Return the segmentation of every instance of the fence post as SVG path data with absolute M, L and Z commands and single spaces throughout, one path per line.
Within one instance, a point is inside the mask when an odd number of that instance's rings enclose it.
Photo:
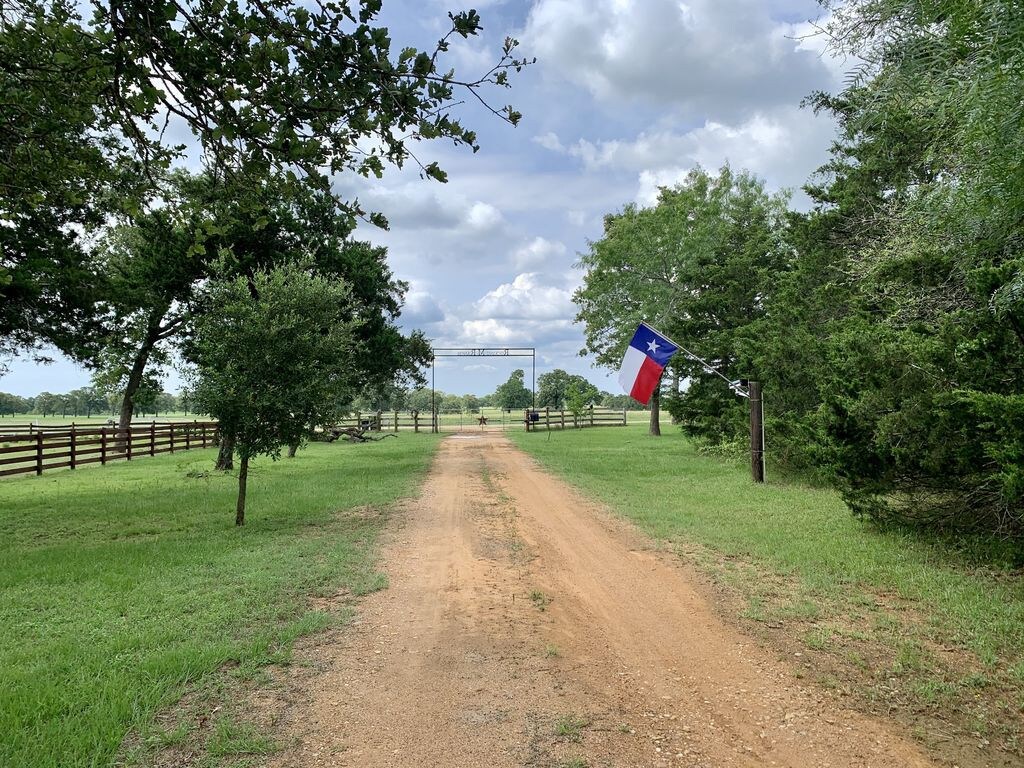
M 35 472 L 37 476 L 42 474 L 43 450 L 43 434 L 41 431 L 36 434 L 36 467 Z
M 382 411 L 378 410 L 375 417 L 376 421 L 374 431 L 381 432 L 382 430 Z
M 131 461 L 132 455 L 132 429 L 130 423 L 125 432 L 126 436 L 126 441 L 125 445 L 126 451 L 126 455 L 125 457 L 126 461 Z
M 151 457 L 155 456 L 155 421 L 152 421 L 150 429 L 150 448 L 149 453 Z
M 414 432 L 418 433 L 419 429 L 418 417 L 419 411 L 414 409 L 413 414 Z
M 170 447 L 170 451 L 173 455 L 175 448 L 175 431 L 173 422 L 169 423 Z
M 191 440 L 191 427 L 186 425 L 185 438 L 185 451 L 190 450 L 191 444 L 190 446 Z
M 561 429 L 564 430 L 565 428 L 565 412 L 564 407 L 560 412 Z
M 207 447 L 207 425 L 208 424 L 204 423 L 201 428 L 202 443 L 202 447 L 205 448 Z
M 763 483 L 765 474 L 764 451 L 764 434 L 762 388 L 759 381 L 749 381 L 748 385 L 750 412 L 751 458 L 752 479 L 756 483 Z
M 70 435 L 70 469 L 72 470 L 76 469 L 76 450 L 77 448 L 76 429 L 73 423 L 71 430 Z
M 101 451 L 100 455 L 101 461 L 101 466 L 106 464 L 107 444 L 107 427 L 101 427 Z
M 593 427 L 594 425 L 594 409 L 592 404 L 590 407 L 590 426 Z

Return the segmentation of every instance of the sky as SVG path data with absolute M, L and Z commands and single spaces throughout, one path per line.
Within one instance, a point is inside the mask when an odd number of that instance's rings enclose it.
M 387 171 L 381 181 L 343 175 L 334 181 L 337 192 L 389 217 L 390 231 L 362 225 L 355 236 L 387 246 L 392 270 L 410 286 L 400 323 L 405 329 L 420 328 L 439 347 L 536 347 L 536 374 L 559 368 L 583 375 L 605 390 L 618 392 L 613 373 L 581 355 L 583 329 L 574 322 L 573 291 L 582 284 L 582 273 L 574 266 L 591 241 L 601 238 L 603 217 L 630 203 L 651 205 L 659 187 L 675 185 L 697 164 L 712 172 L 727 162 L 734 170 L 747 169 L 762 178 L 769 190 L 792 189 L 794 207 L 804 209 L 810 204 L 800 188 L 825 160 L 836 129 L 830 118 L 800 107 L 801 100 L 816 90 L 840 91 L 845 63 L 826 55 L 822 36 L 812 34 L 823 13 L 815 0 L 477 0 L 385 0 L 380 22 L 389 27 L 395 53 L 406 45 L 429 48 L 447 28 L 447 11 L 476 7 L 483 19 L 483 35 L 453 46 L 448 59 L 460 77 L 475 78 L 497 61 L 505 35 L 520 40 L 519 56 L 536 57 L 538 62 L 512 77 L 512 88 L 482 92 L 496 107 L 511 103 L 524 115 L 517 128 L 498 120 L 470 97 L 454 114 L 479 134 L 480 152 L 435 141 L 415 145 L 415 154 L 425 164 L 436 160 L 449 175 L 447 184 L 421 178 L 415 163 Z M 439 358 L 434 377 L 438 389 L 459 394 L 491 392 L 518 367 L 531 376 L 529 358 Z M 61 392 L 89 384 L 89 373 L 59 356 L 46 367 L 18 357 L 0 380 L 0 390 L 30 396 L 44 390 Z M 165 387 L 173 391 L 180 385 L 179 375 L 170 373 Z

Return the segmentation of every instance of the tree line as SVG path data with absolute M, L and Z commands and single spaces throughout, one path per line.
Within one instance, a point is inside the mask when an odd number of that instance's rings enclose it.
M 470 394 L 460 395 L 422 387 L 404 388 L 392 385 L 365 392 L 354 400 L 351 406 L 353 411 L 372 412 L 417 411 L 429 413 L 433 408 L 441 412 L 454 412 L 471 413 L 483 408 L 490 407 L 511 411 L 521 410 L 532 407 L 572 410 L 574 405 L 581 407 L 598 406 L 616 409 L 640 410 L 644 407 L 628 396 L 601 391 L 584 377 L 558 369 L 537 376 L 536 404 L 534 394 L 525 384 L 525 370 L 517 369 L 492 393 L 481 396 Z
M 804 187 L 814 204 L 809 212 L 792 211 L 786 194 L 768 194 L 760 179 L 725 166 L 715 175 L 698 168 L 676 187 L 662 189 L 654 207 L 627 206 L 605 218 L 603 234 L 580 258 L 587 277 L 574 298 L 586 330 L 586 349 L 612 367 L 640 319 L 655 325 L 729 379 L 754 378 L 764 383 L 769 458 L 779 467 L 820 477 L 836 487 L 856 514 L 943 531 L 987 531 L 1021 540 L 1024 528 L 1024 180 L 1021 171 L 1024 14 L 1013 0 L 977 3 L 876 0 L 835 5 L 825 31 L 835 52 L 860 62 L 841 94 L 812 93 L 806 104 L 837 119 L 839 131 L 828 161 Z M 746 440 L 746 404 L 703 363 L 680 353 L 670 369 L 690 385 L 661 399 L 688 435 L 717 445 Z
M 0 417 L 33 416 L 90 417 L 100 415 L 118 416 L 123 398 L 122 393 L 118 391 L 106 393 L 94 387 L 80 387 L 65 393 L 42 392 L 34 396 L 24 397 L 0 391 Z M 164 391 L 144 390 L 136 400 L 135 416 L 147 415 L 156 416 L 169 413 L 188 413 L 192 404 L 187 393 L 176 394 Z

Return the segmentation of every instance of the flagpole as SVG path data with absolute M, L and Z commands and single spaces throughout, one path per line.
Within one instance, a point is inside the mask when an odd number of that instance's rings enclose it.
M 712 373 L 718 376 L 728 383 L 730 388 L 740 396 L 749 398 L 749 391 L 744 389 L 737 381 L 732 381 L 727 377 L 702 358 L 693 353 L 671 338 L 662 332 L 654 328 L 644 321 L 641 321 L 641 325 L 658 334 L 664 338 L 675 346 L 686 355 L 693 360 L 700 363 L 704 367 L 705 372 Z

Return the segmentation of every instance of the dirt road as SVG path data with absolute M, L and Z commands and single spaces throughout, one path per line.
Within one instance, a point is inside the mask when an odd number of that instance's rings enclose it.
M 314 678 L 310 697 L 290 719 L 289 749 L 272 760 L 275 766 L 455 767 L 484 766 L 808 766 L 931 766 L 917 747 L 882 724 L 842 708 L 826 694 L 801 684 L 793 672 L 719 619 L 695 586 L 697 577 L 671 556 L 653 551 L 646 540 L 550 476 L 498 434 L 446 438 L 421 497 L 401 514 L 384 552 L 391 587 L 362 601 L 357 625 L 344 633 L 342 643 L 319 648 L 326 670 Z

